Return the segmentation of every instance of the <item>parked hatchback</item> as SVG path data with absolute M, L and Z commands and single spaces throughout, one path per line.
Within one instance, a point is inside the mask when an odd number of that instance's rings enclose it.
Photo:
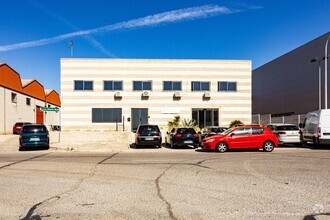
M 269 124 L 271 125 L 266 125 L 277 135 L 279 142 L 279 144 L 293 144 L 297 146 L 302 146 L 302 135 L 300 130 L 299 127 L 293 124 Z
M 199 145 L 199 136 L 196 132 L 194 128 L 173 128 L 171 132 L 167 132 L 166 143 L 167 144 L 168 144 L 173 148 L 176 146 L 187 146 L 191 145 L 195 147 L 193 148 L 197 148 Z
M 29 122 L 16 122 L 13 126 L 13 134 L 19 134 L 21 131 L 23 125 L 28 124 L 33 124 Z
M 49 148 L 49 133 L 45 125 L 41 124 L 25 124 L 22 128 L 19 138 L 19 150 L 38 148 L 39 147 Z
M 159 128 L 158 125 L 141 124 L 143 125 L 139 125 L 136 132 L 135 143 L 136 146 L 144 145 L 152 146 L 156 146 L 160 148 L 161 148 L 162 140 L 162 136 Z
M 273 151 L 274 147 L 278 147 L 278 140 L 275 134 L 266 127 L 257 125 L 253 125 L 249 126 L 240 126 L 229 129 L 224 132 L 220 135 L 217 135 L 210 137 L 205 138 L 202 143 L 202 148 L 208 150 L 215 150 L 219 152 L 224 152 L 230 149 L 262 149 L 267 152 Z

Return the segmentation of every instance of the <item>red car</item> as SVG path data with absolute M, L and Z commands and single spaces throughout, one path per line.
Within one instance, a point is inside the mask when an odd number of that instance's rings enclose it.
M 210 137 L 205 138 L 202 143 L 202 148 L 206 150 L 215 150 L 219 152 L 224 152 L 230 149 L 262 149 L 267 152 L 272 152 L 274 148 L 278 146 L 278 141 L 277 136 L 266 127 L 258 125 L 252 125 L 248 126 L 240 126 L 229 129 L 224 132 L 220 135 L 217 135 Z
M 13 126 L 13 134 L 19 134 L 20 133 L 23 126 L 23 125 L 28 124 L 32 124 L 29 122 L 16 122 Z

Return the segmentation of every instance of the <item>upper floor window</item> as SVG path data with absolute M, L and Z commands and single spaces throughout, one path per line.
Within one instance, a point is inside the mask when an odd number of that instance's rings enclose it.
M 104 81 L 104 90 L 107 91 L 111 91 L 118 90 L 122 91 L 123 89 L 123 82 L 121 81 Z
M 11 93 L 11 99 L 12 103 L 17 103 L 17 94 L 15 93 Z
M 31 99 L 30 98 L 26 98 L 26 105 L 29 106 L 31 105 Z
M 85 90 L 89 91 L 93 90 L 93 81 L 87 81 L 79 80 L 75 80 L 74 83 L 74 90 L 79 91 L 85 91 Z
M 163 90 L 166 91 L 181 91 L 182 89 L 182 82 L 178 81 L 163 81 Z
M 218 82 L 218 91 L 237 91 L 237 82 L 232 82 L 220 81 L 222 82 Z
M 191 83 L 191 91 L 210 91 L 210 82 L 194 81 L 192 82 Z
M 152 89 L 151 81 L 133 81 L 133 91 L 151 90 L 149 91 L 153 90 Z

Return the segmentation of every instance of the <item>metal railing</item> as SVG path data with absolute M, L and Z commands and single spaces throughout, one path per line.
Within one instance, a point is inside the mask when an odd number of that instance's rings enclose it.
M 270 114 L 261 115 L 259 114 L 254 114 L 256 115 L 252 115 L 252 123 L 255 124 L 263 124 L 263 125 L 275 123 L 279 123 L 294 124 L 299 125 L 299 123 L 303 123 L 304 120 L 306 116 L 306 114 L 297 115 L 285 116 L 276 116 L 278 117 L 273 116 Z

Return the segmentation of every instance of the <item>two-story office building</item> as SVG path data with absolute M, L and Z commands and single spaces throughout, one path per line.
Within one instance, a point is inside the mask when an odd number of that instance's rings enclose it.
M 167 129 L 168 121 L 173 120 L 174 116 L 180 115 L 181 119 L 195 119 L 200 127 L 209 126 L 228 126 L 230 122 L 237 119 L 247 123 L 251 123 L 251 61 L 241 60 L 165 60 L 125 59 L 93 59 L 63 58 L 61 62 L 61 99 L 62 107 L 61 124 L 63 130 L 117 130 L 135 130 L 140 123 L 158 124 L 163 130 Z

